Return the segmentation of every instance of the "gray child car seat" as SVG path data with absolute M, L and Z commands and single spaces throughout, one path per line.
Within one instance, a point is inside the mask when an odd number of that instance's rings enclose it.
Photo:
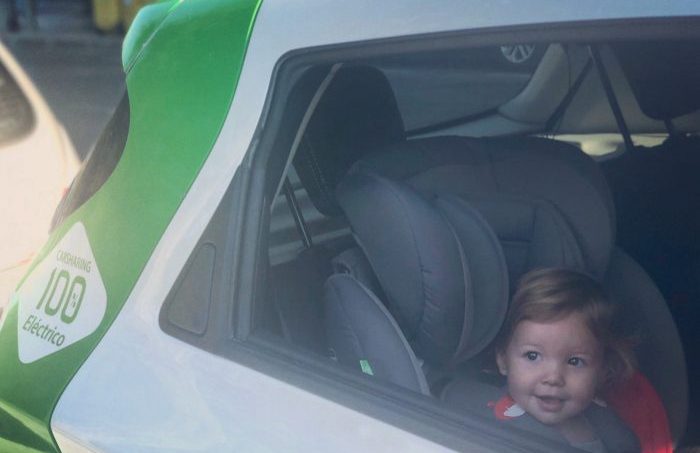
M 343 152 L 342 168 L 336 168 L 334 159 L 321 160 L 308 158 L 308 149 L 301 147 L 294 163 L 306 188 L 312 180 L 326 182 L 316 186 L 324 195 L 310 193 L 313 202 L 323 198 L 324 213 L 344 212 L 386 295 L 385 303 L 420 358 L 439 366 L 455 363 L 476 353 L 465 346 L 470 346 L 468 322 L 482 327 L 481 319 L 466 320 L 463 309 L 449 304 L 425 311 L 409 297 L 414 280 L 397 273 L 373 244 L 382 244 L 372 236 L 380 233 L 389 241 L 398 227 L 381 230 L 373 226 L 379 213 L 371 202 L 364 208 L 361 196 L 351 195 L 365 190 L 370 197 L 373 186 L 398 185 L 397 193 L 413 190 L 444 219 L 451 220 L 446 210 L 467 212 L 454 207 L 466 202 L 475 209 L 495 233 L 504 254 L 510 286 L 526 271 L 541 266 L 565 266 L 585 270 L 603 281 L 613 298 L 622 305 L 630 325 L 640 327 L 639 361 L 641 370 L 650 380 L 660 395 L 668 413 L 673 438 L 677 441 L 684 432 L 687 412 L 687 381 L 683 354 L 676 328 L 663 299 L 646 273 L 628 256 L 615 246 L 615 212 L 607 184 L 595 162 L 575 147 L 554 140 L 535 138 L 483 138 L 443 137 L 409 140 L 396 128 L 402 124 L 390 86 L 379 70 L 363 67 L 346 67 L 335 76 L 343 82 L 343 90 L 333 90 L 333 82 L 310 122 L 304 143 L 324 143 L 315 135 L 333 136 L 332 123 L 322 128 L 313 126 L 322 118 L 332 115 L 361 123 L 356 129 L 345 123 L 337 127 L 354 131 L 351 142 L 328 144 L 332 149 L 314 149 L 315 154 Z M 476 261 L 446 255 L 433 258 L 441 269 L 450 261 L 477 273 Z M 358 92 L 372 101 L 363 116 L 362 106 L 354 102 L 352 115 L 343 115 L 348 96 Z M 496 303 L 471 310 L 503 311 Z M 353 161 L 357 161 L 349 172 L 336 192 L 337 183 Z M 487 322 L 482 326 L 490 333 L 498 329 Z M 430 245 L 418 255 L 433 253 Z M 442 225 L 435 230 L 460 229 Z M 464 292 L 458 283 L 454 291 Z M 369 129 L 368 123 L 381 125 Z M 368 129 L 369 138 L 361 136 Z M 436 241 L 445 241 L 445 234 Z

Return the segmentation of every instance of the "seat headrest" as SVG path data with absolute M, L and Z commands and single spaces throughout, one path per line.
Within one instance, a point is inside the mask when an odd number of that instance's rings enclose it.
M 477 354 L 494 338 L 504 318 L 508 299 L 508 281 L 506 265 L 498 240 L 482 216 L 464 201 L 450 196 L 425 198 L 406 185 L 370 173 L 352 172 L 338 185 L 337 198 L 349 221 L 356 239 L 368 259 L 386 296 L 386 304 L 418 356 L 436 366 L 448 366 Z
M 335 187 L 352 164 L 371 150 L 377 147 L 404 140 L 404 125 L 389 81 L 381 71 L 369 66 L 344 66 L 337 71 L 323 94 L 310 119 L 294 159 L 295 168 L 315 207 L 325 215 L 337 215 L 341 213 L 335 199 Z
M 659 120 L 672 119 L 700 109 L 700 86 L 697 82 L 700 78 L 700 53 L 697 49 L 697 43 L 693 41 L 677 41 L 640 41 L 616 43 L 611 45 L 642 111 L 651 118 Z
M 490 138 L 437 137 L 407 141 L 402 144 L 389 146 L 370 155 L 356 164 L 352 171 L 378 174 L 393 180 L 403 181 L 427 197 L 448 193 L 469 201 L 486 218 L 505 248 L 512 282 L 532 267 L 561 266 L 579 268 L 601 278 L 606 272 L 615 239 L 614 207 L 607 183 L 596 163 L 576 147 L 555 140 L 535 138 Z

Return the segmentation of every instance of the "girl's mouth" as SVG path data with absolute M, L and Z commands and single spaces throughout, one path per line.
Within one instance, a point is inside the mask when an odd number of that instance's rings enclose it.
M 557 412 L 561 410 L 563 406 L 565 401 L 563 398 L 552 396 L 541 396 L 535 395 L 537 401 L 539 406 L 543 411 L 548 412 Z

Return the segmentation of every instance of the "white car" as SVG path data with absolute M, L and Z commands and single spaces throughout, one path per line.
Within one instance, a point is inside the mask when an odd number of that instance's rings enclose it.
M 42 96 L 7 48 L 0 42 L 0 204 L 2 212 L 0 223 L 0 310 L 5 307 L 13 290 L 48 237 L 52 217 L 56 207 L 69 186 L 81 163 L 63 126 L 58 122 Z
M 543 267 L 576 268 L 598 280 L 621 311 L 620 334 L 637 339 L 638 381 L 652 383 L 623 402 L 643 404 L 631 415 L 650 416 L 666 447 L 699 445 L 700 221 L 700 152 L 700 2 L 693 0 L 560 0 L 206 1 L 162 1 L 142 9 L 124 41 L 125 96 L 57 212 L 57 226 L 14 295 L 0 325 L 0 451 L 141 452 L 575 451 L 572 442 L 588 443 L 598 451 L 620 451 L 619 445 L 648 445 L 647 433 L 625 429 L 625 438 L 605 432 L 605 427 L 640 427 L 611 413 L 614 402 L 598 374 L 595 396 L 588 385 L 585 409 L 614 418 L 576 419 L 592 436 L 570 440 L 556 427 L 533 419 L 505 397 L 492 346 L 502 326 L 513 287 L 524 272 Z M 565 392 L 537 396 L 554 413 L 571 397 Z

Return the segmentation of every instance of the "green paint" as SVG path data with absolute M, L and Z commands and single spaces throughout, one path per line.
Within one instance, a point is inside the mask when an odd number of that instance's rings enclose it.
M 181 3 L 181 1 L 170 0 L 160 3 L 149 5 L 141 9 L 131 26 L 130 31 L 125 38 L 122 47 L 122 63 L 126 73 L 128 73 L 141 52 L 149 42 L 160 26 L 171 12 Z
M 360 359 L 360 366 L 363 373 L 370 375 L 374 375 L 373 371 L 368 361 L 364 359 Z
M 121 161 L 105 185 L 53 233 L 34 264 L 40 261 L 77 221 L 84 223 L 107 293 L 107 311 L 99 328 L 82 340 L 38 361 L 26 365 L 19 362 L 17 345 L 18 301 L 14 300 L 8 308 L 7 317 L 0 331 L 0 362 L 4 371 L 0 383 L 0 451 L 57 451 L 49 427 L 51 414 L 63 390 L 106 332 L 118 314 L 157 243 L 205 161 L 221 129 L 232 99 L 257 9 L 259 0 L 161 2 L 146 10 L 145 17 L 137 19 L 125 41 L 124 58 L 131 111 L 129 134 Z

